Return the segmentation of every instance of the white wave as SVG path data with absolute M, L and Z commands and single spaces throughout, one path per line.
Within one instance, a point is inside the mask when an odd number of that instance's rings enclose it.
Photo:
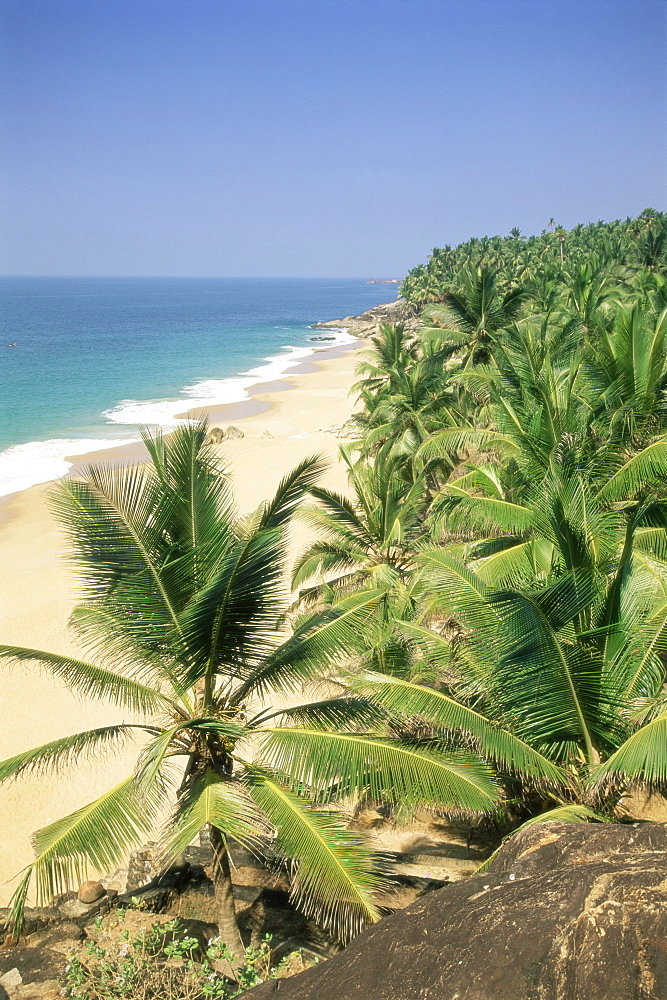
M 285 354 L 266 357 L 264 363 L 230 378 L 202 380 L 182 389 L 180 398 L 168 400 L 164 399 L 147 401 L 125 400 L 103 414 L 108 421 L 115 424 L 156 425 L 166 429 L 177 425 L 185 410 L 209 406 L 240 402 L 249 398 L 248 388 L 258 383 L 271 381 L 284 375 L 300 361 L 313 355 L 319 349 L 314 346 L 296 347 L 292 345 L 284 345 Z M 349 335 L 344 327 L 330 331 L 336 336 L 327 346 L 332 347 L 354 342 L 356 338 Z
M 324 348 L 315 346 L 299 347 L 285 345 L 283 349 L 286 353 L 265 358 L 263 363 L 235 377 L 203 380 L 182 389 L 180 398 L 169 400 L 125 400 L 102 414 L 111 425 L 148 425 L 168 429 L 179 424 L 178 415 L 189 409 L 242 401 L 249 398 L 247 388 L 258 383 L 271 381 L 285 374 L 301 360 Z M 72 466 L 67 457 L 120 446 L 140 439 L 136 437 L 110 439 L 53 439 L 12 446 L 0 453 L 0 496 L 5 496 L 60 477 L 68 473 Z M 326 331 L 335 335 L 335 340 L 326 342 L 326 348 L 355 342 L 343 327 Z
M 44 441 L 38 441 L 12 446 L 0 453 L 0 496 L 5 496 L 63 476 L 71 469 L 72 463 L 66 458 L 115 447 L 137 439 L 52 439 Z

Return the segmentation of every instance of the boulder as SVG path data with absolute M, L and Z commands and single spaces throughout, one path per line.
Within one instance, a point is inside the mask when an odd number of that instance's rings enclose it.
M 244 438 L 244 432 L 240 428 L 230 424 L 227 428 L 224 434 L 225 440 L 229 440 L 240 439 Z
M 90 904 L 95 902 L 106 894 L 105 888 L 101 882 L 88 880 L 83 882 L 78 889 L 77 896 L 78 900 L 85 904 Z
M 243 995 L 250 1000 L 428 1000 L 640 1000 L 664 1000 L 667 993 L 667 828 L 661 824 L 621 825 L 552 822 L 534 825 L 510 838 L 486 872 L 434 891 L 358 936 L 343 953 L 295 977 L 267 982 Z
M 208 443 L 216 444 L 226 440 L 242 439 L 245 436 L 243 431 L 238 427 L 230 424 L 227 428 L 219 427 L 213 427 L 209 432 L 207 439 Z

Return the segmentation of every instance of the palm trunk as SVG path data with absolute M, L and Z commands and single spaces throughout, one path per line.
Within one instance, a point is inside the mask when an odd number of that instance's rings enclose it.
M 210 839 L 213 851 L 213 879 L 217 913 L 217 918 L 219 933 L 222 940 L 234 957 L 233 971 L 236 972 L 243 962 L 245 954 L 245 948 L 241 936 L 236 915 L 229 859 L 225 840 L 218 829 L 210 827 Z

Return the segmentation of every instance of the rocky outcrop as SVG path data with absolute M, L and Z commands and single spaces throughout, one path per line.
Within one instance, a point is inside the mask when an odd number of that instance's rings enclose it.
M 608 824 L 544 823 L 529 828 L 511 838 L 486 872 L 431 893 L 357 937 L 343 953 L 293 979 L 268 982 L 245 994 L 249 1000 L 473 1000 L 662 1000 L 667 996 L 667 828 L 661 824 L 622 825 Z
M 363 337 L 371 336 L 376 333 L 380 324 L 393 324 L 404 323 L 409 329 L 416 329 L 422 325 L 420 320 L 412 314 L 402 302 L 396 301 L 374 307 L 357 317 L 349 316 L 342 319 L 313 324 L 312 329 L 322 329 L 345 328 L 352 336 Z

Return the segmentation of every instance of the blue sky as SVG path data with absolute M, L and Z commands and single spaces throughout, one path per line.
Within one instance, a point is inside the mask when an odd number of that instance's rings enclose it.
M 291 276 L 401 276 L 437 246 L 520 227 L 524 233 L 540 232 L 551 216 L 564 225 L 636 214 L 646 207 L 667 208 L 666 3 L 651 0 L 244 0 L 3 0 L 0 12 L 0 95 L 2 102 L 1 272 L 16 274 Z

